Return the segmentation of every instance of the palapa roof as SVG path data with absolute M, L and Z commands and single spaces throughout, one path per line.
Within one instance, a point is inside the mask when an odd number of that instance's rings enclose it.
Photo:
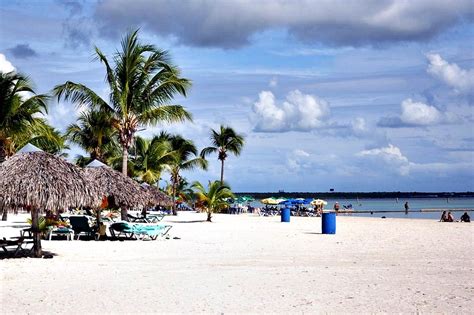
M 21 206 L 30 206 L 38 211 L 66 209 L 70 207 L 95 207 L 100 205 L 100 195 L 96 186 L 88 181 L 82 169 L 68 162 L 64 159 L 45 152 L 36 152 L 18 153 L 8 159 L 0 165 L 0 206 L 5 206 L 9 209 Z
M 103 197 L 104 196 L 113 197 L 116 204 L 120 206 L 124 206 L 128 208 L 145 206 L 149 204 L 150 196 L 146 191 L 142 190 L 140 185 L 134 180 L 107 166 L 100 167 L 86 167 L 84 170 L 88 179 L 97 185 Z
M 150 204 L 155 205 L 168 206 L 172 206 L 173 203 L 171 197 L 166 194 L 160 190 L 156 187 L 148 185 L 141 185 L 142 189 L 146 191 L 150 196 L 151 200 Z

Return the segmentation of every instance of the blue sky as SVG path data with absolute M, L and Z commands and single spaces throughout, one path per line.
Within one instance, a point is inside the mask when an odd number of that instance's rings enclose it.
M 223 123 L 246 135 L 246 145 L 240 157 L 230 156 L 226 162 L 225 177 L 235 191 L 326 191 L 333 188 L 337 191 L 474 191 L 474 141 L 473 118 L 474 92 L 474 6 L 471 1 L 266 1 L 147 1 L 104 0 L 100 1 L 0 1 L 0 69 L 6 71 L 12 67 L 32 77 L 39 93 L 49 92 L 54 85 L 70 80 L 86 84 L 103 96 L 107 95 L 103 66 L 92 58 L 93 46 L 97 46 L 110 55 L 118 48 L 121 36 L 129 29 L 141 27 L 140 40 L 170 51 L 174 62 L 181 67 L 183 75 L 194 82 L 187 98 L 175 99 L 194 115 L 194 123 L 161 125 L 146 129 L 141 135 L 150 136 L 164 129 L 192 138 L 200 149 L 209 144 L 209 130 Z M 53 125 L 62 130 L 76 118 L 78 111 L 72 104 L 51 102 L 48 118 Z M 211 155 L 209 171 L 185 174 L 190 180 L 218 179 L 220 163 Z M 72 148 L 71 157 L 80 152 L 78 148 Z

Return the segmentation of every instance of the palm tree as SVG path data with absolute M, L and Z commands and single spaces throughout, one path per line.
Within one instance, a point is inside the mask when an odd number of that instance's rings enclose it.
M 45 122 L 38 124 L 32 128 L 33 134 L 29 137 L 21 137 L 18 141 L 18 148 L 22 147 L 28 143 L 30 143 L 36 146 L 46 152 L 56 155 L 67 156 L 63 151 L 70 148 L 67 144 L 67 136 Z
M 80 106 L 85 106 L 107 112 L 112 116 L 112 123 L 118 134 L 118 138 L 122 149 L 122 173 L 127 176 L 128 155 L 136 132 L 141 128 L 147 125 L 154 125 L 161 121 L 172 122 L 191 120 L 191 115 L 181 105 L 168 105 L 176 93 L 186 96 L 186 92 L 191 84 L 189 80 L 180 77 L 180 70 L 171 63 L 167 52 L 159 49 L 152 45 L 141 44 L 138 40 L 138 30 L 128 33 L 122 40 L 121 50 L 113 55 L 113 68 L 106 55 L 96 47 L 95 52 L 97 59 L 106 67 L 106 78 L 110 91 L 109 102 L 105 101 L 89 88 L 83 85 L 69 81 L 61 85 L 56 86 L 53 91 L 57 98 L 76 103 Z
M 177 215 L 176 208 L 176 202 L 177 188 L 179 183 L 181 179 L 180 172 L 183 170 L 191 170 L 197 168 L 207 169 L 207 162 L 203 157 L 198 156 L 198 152 L 196 147 L 192 141 L 185 139 L 178 135 L 169 136 L 169 140 L 174 153 L 173 152 L 174 157 L 168 166 L 171 177 L 172 190 L 173 210 L 173 215 Z
M 229 186 L 220 181 L 209 181 L 207 192 L 203 185 L 199 182 L 193 183 L 192 187 L 196 190 L 197 200 L 198 207 L 201 207 L 205 209 L 207 213 L 207 221 L 211 222 L 212 217 L 212 213 L 219 211 L 228 207 L 229 205 L 227 200 L 235 197 L 231 190 Z
M 194 192 L 190 184 L 187 180 L 187 179 L 181 176 L 180 175 L 178 184 L 176 186 L 176 200 L 186 202 L 193 201 L 194 197 Z M 170 183 L 166 182 L 167 184 L 164 190 L 168 195 L 172 195 L 173 189 L 173 185 Z
M 136 136 L 134 148 L 131 150 L 134 156 L 131 162 L 132 162 L 134 171 L 140 179 L 142 181 L 150 185 L 157 185 L 159 188 L 159 181 L 162 173 L 168 164 L 172 162 L 174 158 L 174 154 L 172 150 L 171 143 L 166 139 L 160 137 L 160 136 L 156 136 L 149 140 Z
M 85 163 L 96 159 L 105 163 L 109 157 L 110 147 L 115 145 L 113 138 L 116 134 L 116 132 L 112 125 L 111 115 L 107 112 L 95 110 L 89 110 L 82 113 L 78 119 L 77 123 L 72 124 L 67 127 L 66 134 L 70 141 L 78 145 L 89 154 L 90 158 L 85 158 L 81 157 L 77 160 L 82 161 L 83 158 Z
M 47 104 L 48 96 L 43 94 L 35 94 L 31 82 L 28 77 L 14 72 L 0 72 L 0 164 L 4 161 L 6 157 L 13 155 L 17 149 L 22 147 L 30 142 L 35 145 L 46 151 L 54 154 L 58 154 L 67 147 L 65 143 L 65 138 L 59 131 L 48 125 L 46 119 L 37 116 L 47 113 Z M 7 211 L 3 208 L 2 219 L 3 221 L 7 220 Z
M 237 156 L 240 155 L 242 148 L 244 144 L 244 137 L 236 133 L 232 128 L 221 125 L 219 132 L 211 128 L 211 140 L 213 146 L 207 147 L 202 150 L 200 155 L 204 158 L 208 155 L 212 153 L 218 152 L 218 158 L 221 162 L 221 172 L 220 181 L 223 182 L 224 178 L 224 162 L 228 155 L 228 152 L 232 153 Z
M 31 82 L 28 77 L 14 72 L 10 72 L 6 73 L 0 72 L 0 164 L 7 157 L 14 153 L 20 144 L 26 143 L 40 131 L 47 129 L 47 124 L 45 119 L 37 115 L 47 113 L 47 104 L 48 96 L 43 94 L 35 94 Z

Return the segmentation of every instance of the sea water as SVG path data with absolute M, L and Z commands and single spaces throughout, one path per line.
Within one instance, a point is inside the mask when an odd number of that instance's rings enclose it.
M 366 211 L 389 210 L 405 211 L 404 204 L 408 201 L 409 211 L 418 211 L 424 209 L 439 209 L 439 212 L 410 212 L 406 215 L 404 212 L 396 213 L 376 213 L 352 214 L 353 216 L 376 217 L 396 218 L 439 219 L 441 215 L 442 210 L 457 209 L 474 209 L 474 198 L 410 198 L 390 199 L 386 198 L 374 199 L 370 198 L 364 199 L 340 199 L 324 199 L 329 203 L 323 208 L 326 210 L 331 210 L 337 201 L 340 206 L 340 210 L 344 210 L 343 206 L 351 204 L 354 211 Z M 258 200 L 250 204 L 255 207 L 265 207 Z M 459 217 L 465 212 L 453 212 L 455 219 L 459 221 Z M 474 212 L 470 211 L 469 214 L 473 220 Z

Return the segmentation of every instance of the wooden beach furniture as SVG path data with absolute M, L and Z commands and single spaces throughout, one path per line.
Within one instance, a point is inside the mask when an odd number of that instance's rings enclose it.
M 9 258 L 18 257 L 21 255 L 29 256 L 31 254 L 34 247 L 33 243 L 33 239 L 27 236 L 23 235 L 15 239 L 7 239 L 3 238 L 0 242 L 0 246 Z M 8 249 L 13 249 L 11 251 Z

